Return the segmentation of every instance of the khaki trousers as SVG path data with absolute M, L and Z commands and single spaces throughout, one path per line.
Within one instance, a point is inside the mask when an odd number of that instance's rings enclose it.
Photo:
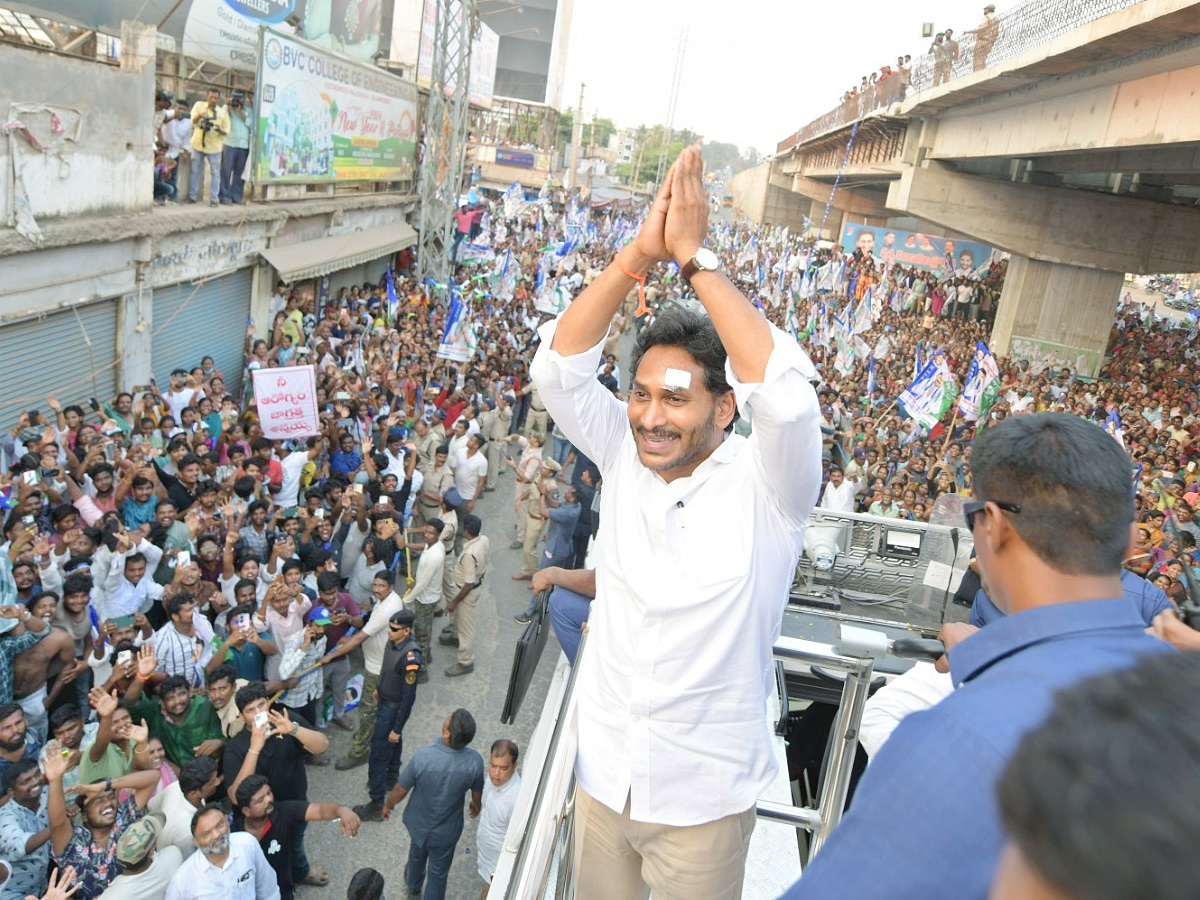
M 544 438 L 548 440 L 548 413 L 545 409 L 538 411 L 530 407 L 527 415 L 525 427 L 525 435 L 527 436 L 536 431 Z
M 742 894 L 746 855 L 755 823 L 755 809 L 696 826 L 669 826 L 631 821 L 629 799 L 620 815 L 589 796 L 582 788 L 575 789 L 575 827 L 573 853 L 576 900 L 606 900 L 610 898 L 645 900 L 653 893 L 654 900 L 739 900 Z
M 525 532 L 523 540 L 524 553 L 522 572 L 531 575 L 539 569 L 538 548 L 538 542 L 546 520 L 534 517 L 524 512 L 525 522 Z
M 486 446 L 486 456 L 488 464 L 485 487 L 491 490 L 495 488 L 507 445 L 495 440 L 490 440 Z
M 459 640 L 458 649 L 458 663 L 464 666 L 474 665 L 474 640 L 476 629 L 476 620 L 477 604 L 483 588 L 477 588 L 466 595 L 459 603 L 451 614 L 454 628 Z

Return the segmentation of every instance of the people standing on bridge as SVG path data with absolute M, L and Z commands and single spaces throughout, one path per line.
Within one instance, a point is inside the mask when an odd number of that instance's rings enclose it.
M 974 29 L 965 33 L 975 35 L 975 44 L 973 54 L 973 70 L 978 71 L 987 67 L 987 59 L 998 38 L 1000 31 L 1000 22 L 995 10 L 995 4 L 987 4 L 984 8 L 984 17 L 980 24 Z
M 948 80 L 952 63 L 949 48 L 946 42 L 946 36 L 944 32 L 938 32 L 929 51 L 933 58 L 934 67 L 933 86 L 936 87 Z
M 673 165 L 639 234 L 556 321 L 544 324 L 531 372 L 548 410 L 574 445 L 598 466 L 604 478 L 606 505 L 598 540 L 597 595 L 590 612 L 588 657 L 578 661 L 580 700 L 576 842 L 576 897 L 739 898 L 757 798 L 774 774 L 769 730 L 762 714 L 775 637 L 820 479 L 819 415 L 811 363 L 794 339 L 773 328 L 720 270 L 717 256 L 706 249 L 707 211 L 699 147 L 688 147 Z M 663 313 L 640 333 L 629 369 L 632 381 L 628 405 L 615 398 L 594 377 L 609 324 L 628 290 L 657 263 L 674 259 L 709 314 Z M 754 431 L 749 439 L 730 433 L 740 410 L 753 411 Z

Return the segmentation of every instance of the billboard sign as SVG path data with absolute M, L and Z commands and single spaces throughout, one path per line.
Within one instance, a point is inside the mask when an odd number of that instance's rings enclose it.
M 317 183 L 339 181 L 405 181 L 414 178 L 417 129 L 417 92 L 415 86 L 377 68 L 347 60 L 317 46 L 270 29 L 263 29 L 257 78 L 256 109 L 252 172 L 255 183 Z
M 915 267 L 929 271 L 975 273 L 989 264 L 994 252 L 991 246 L 980 242 L 943 237 L 879 226 L 851 224 L 843 227 L 840 244 L 846 253 L 853 253 L 857 248 L 869 254 L 879 263 Z
M 470 66 L 468 90 L 468 100 L 470 104 L 490 109 L 493 99 L 499 40 L 499 35 L 489 27 L 481 24 L 478 36 L 473 39 Z M 437 0 L 426 0 L 423 6 L 417 59 L 416 80 L 420 87 L 427 89 L 431 86 L 432 78 L 435 32 L 437 25 Z M 447 96 L 454 92 L 457 84 L 452 82 L 446 86 Z M 456 25 L 461 12 L 461 6 L 455 6 Z
M 525 151 L 509 150 L 498 148 L 496 150 L 495 162 L 499 164 L 525 168 L 533 168 L 536 162 L 536 158 L 533 152 Z
M 283 26 L 285 22 L 298 23 L 297 35 L 337 53 L 362 62 L 370 62 L 379 50 L 387 51 L 389 29 L 392 0 L 177 0 L 106 0 L 82 4 L 79 0 L 18 0 L 4 5 L 39 16 L 120 35 L 122 20 L 135 20 L 155 25 L 160 33 L 174 40 L 174 50 L 194 58 L 245 71 L 256 70 L 259 26 Z

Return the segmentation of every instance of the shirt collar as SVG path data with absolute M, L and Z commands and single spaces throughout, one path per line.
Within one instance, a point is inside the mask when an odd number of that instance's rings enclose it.
M 1021 650 L 1050 639 L 1091 632 L 1145 627 L 1136 607 L 1123 598 L 1086 601 L 1064 602 L 1022 611 L 992 622 L 948 653 L 952 678 L 956 687 L 982 673 L 993 664 Z

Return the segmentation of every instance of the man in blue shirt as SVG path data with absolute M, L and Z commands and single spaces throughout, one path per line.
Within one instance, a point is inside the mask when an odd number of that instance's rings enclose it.
M 1094 675 L 1130 666 L 1146 654 L 1168 652 L 1168 645 L 1147 635 L 1140 611 L 1125 598 L 1119 572 L 1135 519 L 1127 453 L 1100 428 L 1072 415 L 1045 413 L 1008 418 L 976 438 L 971 461 L 976 499 L 963 506 L 992 601 L 1007 615 L 981 630 L 959 622 L 942 628 L 956 691 L 932 709 L 906 716 L 874 759 L 856 790 L 852 807 L 786 898 L 809 898 L 985 898 L 1004 840 L 995 795 L 996 780 L 1020 739 L 1047 717 L 1055 692 Z
M 1147 626 L 1152 625 L 1156 616 L 1165 611 L 1175 609 L 1174 605 L 1163 590 L 1134 573 L 1122 568 L 1120 575 L 1124 598 L 1132 602 Z M 980 627 L 1002 618 L 1005 614 L 990 599 L 982 588 L 975 595 L 968 621 L 972 625 Z
M 329 473 L 343 476 L 351 480 L 363 464 L 363 458 L 356 445 L 352 436 L 348 434 L 343 434 L 339 442 L 339 448 L 331 456 L 329 464 Z
M 411 839 L 404 876 L 409 895 L 430 900 L 443 900 L 449 871 L 457 841 L 463 830 L 463 796 L 470 791 L 470 816 L 475 819 L 480 814 L 484 772 L 483 758 L 467 745 L 474 739 L 476 727 L 472 716 L 466 709 L 458 709 L 444 721 L 441 740 L 418 751 L 403 770 L 384 803 L 383 819 L 387 821 L 394 806 L 411 793 L 412 797 L 403 812 L 403 820 Z

